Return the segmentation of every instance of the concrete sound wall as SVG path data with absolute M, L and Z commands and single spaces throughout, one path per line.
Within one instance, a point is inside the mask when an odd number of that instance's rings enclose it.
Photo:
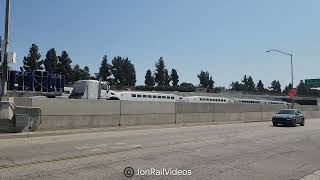
M 180 103 L 176 103 L 176 122 L 177 124 L 182 123 L 194 123 L 209 122 L 213 122 L 214 120 L 213 113 L 214 109 L 213 104 L 192 103 L 186 103 L 178 102 Z
M 71 99 L 56 99 L 34 98 L 15 98 L 16 105 L 30 105 L 30 103 L 32 107 L 41 107 L 41 112 L 40 125 L 38 126 L 38 130 L 57 129 L 87 128 L 104 127 L 112 127 L 119 126 L 120 120 L 120 101 L 91 100 Z
M 212 104 L 190 103 L 146 102 L 120 101 L 93 100 L 67 99 L 24 98 L 15 98 L 15 104 L 19 106 L 41 107 L 41 118 L 36 119 L 41 122 L 37 125 L 38 130 L 61 129 L 84 128 L 107 127 L 125 126 L 148 125 L 180 124 L 185 123 L 198 123 L 209 122 L 226 123 L 239 122 L 262 121 L 271 121 L 272 115 L 280 110 L 288 107 L 284 105 L 264 105 L 256 104 L 252 105 L 242 104 Z M 306 118 L 315 117 L 320 117 L 319 107 L 315 106 L 299 106 L 298 108 L 305 111 Z
M 145 125 L 154 125 L 171 124 L 175 124 L 175 103 L 161 102 L 143 102 L 125 101 L 121 101 L 121 115 L 120 126 L 124 126 Z

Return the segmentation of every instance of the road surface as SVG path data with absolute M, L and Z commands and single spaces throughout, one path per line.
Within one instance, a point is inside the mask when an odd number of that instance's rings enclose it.
M 320 119 L 306 120 L 306 127 L 273 127 L 270 122 L 262 122 L 218 125 L 210 125 L 170 128 L 88 133 L 25 138 L 0 138 L 0 179 L 73 179 L 78 180 L 83 179 L 183 179 L 206 180 L 219 179 L 223 180 L 234 179 L 241 179 L 245 180 L 252 179 L 282 179 L 286 180 L 299 179 L 315 172 L 320 169 Z M 126 171 L 128 176 L 133 173 L 133 177 L 129 178 L 124 175 L 125 167 L 132 167 L 133 171 Z M 155 173 L 150 174 L 151 170 Z M 136 175 L 139 171 L 140 175 Z M 140 174 L 148 174 L 143 176 Z

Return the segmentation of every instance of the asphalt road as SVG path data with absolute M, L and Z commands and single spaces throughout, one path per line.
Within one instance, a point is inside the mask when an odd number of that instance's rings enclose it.
M 245 180 L 252 179 L 283 179 L 287 180 L 299 179 L 320 169 L 320 119 L 306 120 L 306 127 L 273 127 L 270 122 L 196 126 L 186 127 L 138 130 L 89 133 L 14 139 L 15 138 L 0 139 L 0 179 L 77 179 L 166 179 L 224 179 L 241 179 Z M 133 177 L 127 178 L 124 174 L 125 167 L 132 167 L 134 171 Z M 136 175 L 138 171 L 143 174 L 148 174 L 147 170 L 152 171 L 156 174 L 164 174 L 159 176 L 153 175 L 146 176 Z M 177 172 L 186 176 L 176 176 Z M 127 171 L 128 175 L 133 171 Z M 164 173 L 172 173 L 168 176 Z

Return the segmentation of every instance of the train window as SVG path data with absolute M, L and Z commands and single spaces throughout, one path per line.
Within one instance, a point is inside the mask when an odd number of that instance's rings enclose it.
M 138 98 L 141 98 L 141 95 L 137 95 Z
M 136 94 L 132 94 L 132 97 L 136 97 Z
M 167 96 L 167 99 L 170 99 L 170 96 Z
M 152 96 L 150 95 L 148 95 L 148 98 L 152 98 Z
M 146 98 L 147 96 L 148 95 L 143 95 L 143 98 Z
M 171 97 L 171 99 L 176 99 L 173 97 Z
M 200 98 L 200 101 L 202 101 L 202 98 Z
M 157 96 L 153 96 L 153 98 L 157 98 Z
M 161 99 L 161 96 L 157 96 L 157 98 Z
M 162 99 L 166 99 L 166 96 L 162 96 Z

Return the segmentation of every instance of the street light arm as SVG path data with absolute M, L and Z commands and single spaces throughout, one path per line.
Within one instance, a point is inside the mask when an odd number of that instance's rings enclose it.
M 287 55 L 292 56 L 292 54 L 288 53 L 278 50 L 269 50 L 265 52 L 276 52 L 281 53 Z

